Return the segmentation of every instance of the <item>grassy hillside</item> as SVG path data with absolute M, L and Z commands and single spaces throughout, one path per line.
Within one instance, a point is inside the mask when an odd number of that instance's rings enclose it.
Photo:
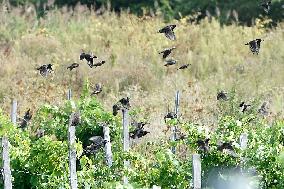
M 230 91 L 234 89 L 239 98 L 248 102 L 257 101 L 256 106 L 260 105 L 263 101 L 268 101 L 273 116 L 278 115 L 282 116 L 284 93 L 283 83 L 284 77 L 284 43 L 283 22 L 276 28 L 266 30 L 263 26 L 267 21 L 258 21 L 254 27 L 245 27 L 235 24 L 228 26 L 221 26 L 217 21 L 205 19 L 199 24 L 188 24 L 187 18 L 171 21 L 177 25 L 176 33 L 177 40 L 173 42 L 168 40 L 161 34 L 157 34 L 157 30 L 166 25 L 161 17 L 138 17 L 124 13 L 118 16 L 111 12 L 107 12 L 100 16 L 82 7 L 76 7 L 74 11 L 64 9 L 47 12 L 46 16 L 38 20 L 32 8 L 17 8 L 7 11 L 4 7 L 0 13 L 0 105 L 8 115 L 10 110 L 11 100 L 15 97 L 19 102 L 19 114 L 23 115 L 27 108 L 32 108 L 34 112 L 43 103 L 60 104 L 66 97 L 66 92 L 68 88 L 72 89 L 76 98 L 80 96 L 84 81 L 88 79 L 92 87 L 99 82 L 103 84 L 103 93 L 97 97 L 110 112 L 112 106 L 120 97 L 128 95 L 131 99 L 132 107 L 141 109 L 145 118 L 150 119 L 152 131 L 162 131 L 164 127 L 162 118 L 168 103 L 172 108 L 176 89 L 181 91 L 181 113 L 184 118 L 209 125 L 215 125 L 216 95 L 218 90 Z M 178 60 L 180 65 L 187 63 L 192 64 L 188 70 L 176 70 L 177 66 L 167 68 L 163 66 L 163 61 L 158 52 L 163 49 L 172 46 L 178 47 L 172 56 Z M 78 60 L 81 49 L 92 52 L 107 63 L 101 67 L 90 69 L 85 62 Z M 48 63 L 54 64 L 55 70 L 53 74 L 47 78 L 41 77 L 34 68 L 40 65 Z M 259 56 L 253 55 L 245 43 L 256 38 L 264 38 Z M 71 72 L 65 68 L 73 62 L 77 62 L 81 64 L 78 70 Z

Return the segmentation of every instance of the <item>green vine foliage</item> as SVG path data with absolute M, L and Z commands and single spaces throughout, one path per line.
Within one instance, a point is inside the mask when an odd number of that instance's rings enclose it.
M 67 101 L 61 106 L 44 105 L 35 114 L 32 122 L 27 129 L 23 130 L 14 126 L 0 110 L 0 135 L 8 137 L 10 144 L 10 155 L 14 189 L 35 188 L 54 188 L 69 189 L 68 151 L 67 132 L 69 116 L 75 107 L 81 114 L 81 122 L 76 131 L 76 147 L 78 158 L 77 165 L 77 172 L 79 188 L 150 188 L 154 185 L 158 185 L 164 188 L 192 188 L 192 166 L 191 153 L 201 153 L 202 165 L 202 183 L 204 188 L 209 187 L 212 176 L 218 176 L 217 180 L 224 181 L 235 179 L 229 175 L 230 170 L 237 170 L 241 168 L 247 171 L 254 182 L 250 184 L 265 189 L 279 189 L 284 188 L 284 122 L 279 120 L 271 123 L 257 113 L 254 109 L 244 113 L 239 113 L 237 100 L 233 98 L 229 101 L 220 103 L 218 122 L 217 126 L 209 130 L 207 126 L 199 125 L 189 122 L 172 120 L 168 123 L 181 128 L 187 137 L 183 140 L 172 142 L 163 140 L 145 143 L 143 149 L 136 149 L 124 154 L 122 150 L 122 131 L 121 118 L 112 116 L 110 112 L 105 111 L 97 99 L 86 96 L 77 101 Z M 88 145 L 88 138 L 94 135 L 102 135 L 102 123 L 108 124 L 110 129 L 113 157 L 113 167 L 107 167 L 103 148 L 96 155 L 80 157 L 84 146 Z M 217 149 L 220 142 L 231 142 L 236 155 L 234 157 L 229 153 L 218 151 Z M 205 153 L 198 148 L 196 140 L 210 138 L 209 144 L 210 148 L 209 152 Z M 240 149 L 239 138 L 242 133 L 247 133 L 249 142 L 245 150 Z M 178 150 L 175 156 L 169 149 L 173 146 L 186 149 L 186 157 L 181 156 Z M 121 186 L 123 175 L 128 176 L 130 185 Z M 35 134 L 38 129 L 45 129 L 45 136 L 38 138 Z M 123 162 L 127 158 L 130 163 L 130 168 L 124 168 Z M 246 170 L 253 170 L 254 174 L 250 173 Z M 4 187 L 1 182 L 0 187 Z

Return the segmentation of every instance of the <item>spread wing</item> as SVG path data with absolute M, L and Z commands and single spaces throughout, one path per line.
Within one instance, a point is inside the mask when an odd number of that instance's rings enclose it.
M 165 36 L 171 40 L 176 40 L 176 37 L 173 30 L 171 29 L 169 29 L 165 31 Z

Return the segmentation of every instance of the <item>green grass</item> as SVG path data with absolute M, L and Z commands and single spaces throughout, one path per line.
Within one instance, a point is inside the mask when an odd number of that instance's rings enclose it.
M 1 10 L 0 15 L 0 99 L 0 106 L 9 114 L 11 105 L 11 99 L 16 98 L 19 102 L 19 112 L 21 116 L 30 106 L 34 111 L 43 103 L 61 104 L 66 98 L 66 90 L 71 87 L 76 98 L 80 96 L 84 80 L 88 79 L 93 87 L 98 81 L 104 85 L 104 92 L 97 97 L 110 112 L 113 105 L 121 96 L 130 95 L 132 107 L 137 108 L 142 108 L 145 115 L 151 122 L 153 136 L 165 129 L 162 119 L 168 103 L 172 108 L 176 89 L 181 91 L 181 113 L 184 118 L 207 125 L 214 125 L 216 121 L 214 113 L 217 107 L 216 100 L 216 91 L 221 90 L 229 91 L 234 88 L 239 98 L 249 102 L 256 99 L 260 101 L 269 101 L 272 117 L 277 114 L 282 116 L 284 93 L 283 83 L 284 77 L 284 44 L 283 23 L 279 23 L 278 27 L 267 30 L 263 28 L 264 21 L 259 21 L 254 27 L 246 27 L 235 24 L 228 26 L 222 26 L 215 20 L 204 20 L 199 24 L 188 24 L 185 18 L 170 22 L 178 25 L 176 31 L 177 40 L 173 42 L 168 40 L 162 34 L 157 34 L 157 30 L 166 25 L 161 17 L 139 17 L 123 13 L 119 16 L 111 12 L 106 12 L 102 16 L 98 16 L 82 7 L 78 7 L 74 12 L 67 11 L 63 9 L 48 12 L 44 18 L 36 19 L 32 11 L 21 12 L 19 8 L 12 9 L 9 13 Z M 169 46 L 178 46 L 173 55 L 179 61 L 179 65 L 189 63 L 193 65 L 187 70 L 177 72 L 176 67 L 165 68 L 158 52 Z M 103 67 L 90 69 L 85 62 L 80 62 L 79 57 L 81 49 L 94 52 L 99 58 L 108 61 Z M 43 78 L 36 72 L 35 67 L 48 63 L 55 64 L 55 72 L 52 77 Z M 256 38 L 264 38 L 259 56 L 252 54 L 245 43 Z M 74 62 L 80 63 L 79 71 L 69 72 L 65 67 Z

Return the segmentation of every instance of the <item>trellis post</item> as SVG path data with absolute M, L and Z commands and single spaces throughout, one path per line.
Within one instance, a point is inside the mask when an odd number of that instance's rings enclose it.
M 74 114 L 73 112 L 70 116 L 69 121 L 68 130 L 68 134 L 69 152 L 69 171 L 70 179 L 69 177 L 70 187 L 72 189 L 77 189 L 78 187 L 76 169 L 76 151 L 75 147 L 76 141 L 75 130 L 76 132 L 76 126 L 74 125 L 72 125 L 72 121 L 74 118 Z M 67 96 L 68 100 L 71 100 L 71 89 L 68 90 L 68 94 Z
M 122 119 L 123 123 L 123 150 L 124 152 L 128 152 L 129 150 L 129 126 L 128 111 L 125 107 L 122 111 L 123 117 L 123 121 Z M 127 168 L 129 167 L 129 162 L 128 160 L 124 160 L 124 167 Z M 128 179 L 125 175 L 123 178 L 123 182 L 124 184 L 128 184 Z
M 180 101 L 180 95 L 179 91 L 176 92 L 175 101 L 175 111 L 176 119 L 178 120 L 179 107 Z M 171 141 L 175 142 L 176 140 L 176 131 L 177 129 L 175 124 L 171 129 L 172 131 Z M 172 145 L 171 150 L 174 155 L 176 153 L 176 149 L 175 146 L 173 146 Z
M 201 158 L 199 154 L 193 154 L 192 159 L 193 167 L 192 165 L 193 169 L 193 189 L 201 189 Z
M 110 130 L 108 126 L 108 125 L 105 124 L 103 127 L 104 136 L 104 140 L 106 141 L 105 147 L 106 161 L 109 167 L 113 166 L 112 165 L 112 153 L 111 148 L 110 137 L 109 132 L 110 134 Z

